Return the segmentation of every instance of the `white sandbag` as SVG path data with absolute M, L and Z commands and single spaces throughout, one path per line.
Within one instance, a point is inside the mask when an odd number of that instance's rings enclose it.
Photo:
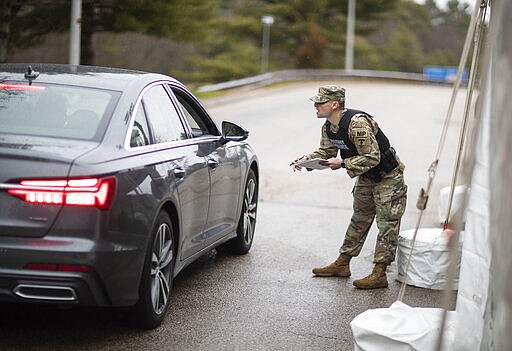
M 444 310 L 437 308 L 413 308 L 397 300 L 388 308 L 381 308 L 368 310 L 355 317 L 350 324 L 354 338 L 354 351 L 381 351 L 385 350 L 396 351 L 427 351 L 436 349 Z M 443 350 L 452 350 L 455 326 L 455 311 L 448 311 L 443 336 Z
M 439 195 L 438 210 L 439 222 L 442 226 L 444 224 L 448 211 L 450 195 L 451 191 L 451 187 L 445 187 L 440 190 Z M 463 185 L 456 185 L 454 191 L 452 205 L 450 211 L 450 218 L 456 218 L 455 216 L 458 211 L 464 210 L 462 206 L 464 200 L 464 196 L 468 188 Z M 462 218 L 464 223 L 466 220 L 466 213 L 465 212 Z
M 440 290 L 447 288 L 448 279 L 447 274 L 450 261 L 450 250 L 447 244 L 448 237 L 441 228 L 419 228 L 417 234 L 413 252 L 411 259 L 407 276 L 407 284 L 419 287 Z M 398 271 L 397 280 L 403 283 L 404 279 L 409 255 L 411 251 L 415 229 L 411 229 L 400 232 L 398 240 L 397 261 L 397 265 Z M 460 264 L 460 255 L 458 255 L 457 262 L 456 276 L 454 278 L 452 289 L 457 291 L 458 287 Z M 460 232 L 459 251 L 461 251 L 462 245 L 462 240 L 464 232 Z

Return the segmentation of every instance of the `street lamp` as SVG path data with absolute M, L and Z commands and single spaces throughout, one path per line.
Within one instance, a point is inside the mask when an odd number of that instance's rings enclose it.
M 265 15 L 261 17 L 261 22 L 263 25 L 262 51 L 261 62 L 261 73 L 265 73 L 268 69 L 269 47 L 269 43 L 270 27 L 274 22 L 274 17 L 271 15 Z
M 355 26 L 356 4 L 356 0 L 349 0 L 348 4 L 347 25 L 346 51 L 345 60 L 345 69 L 348 71 L 353 71 L 354 46 Z

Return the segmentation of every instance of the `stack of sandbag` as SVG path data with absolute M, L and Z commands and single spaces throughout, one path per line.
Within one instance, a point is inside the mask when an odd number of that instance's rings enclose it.
M 419 287 L 440 290 L 447 288 L 448 280 L 447 274 L 450 261 L 450 249 L 448 245 L 448 241 L 450 237 L 449 232 L 439 228 L 419 228 L 417 232 L 412 255 L 407 274 L 407 284 Z M 414 229 L 411 229 L 400 232 L 398 240 L 397 261 L 398 274 L 397 280 L 404 283 L 407 264 L 413 243 Z M 457 269 L 451 289 L 456 291 L 458 288 L 460 261 L 460 254 L 462 247 L 463 236 L 464 232 L 460 232 L 459 241 L 458 254 L 456 258 Z

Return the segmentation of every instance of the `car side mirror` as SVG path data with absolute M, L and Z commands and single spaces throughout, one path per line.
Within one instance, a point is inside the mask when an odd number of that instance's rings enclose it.
M 222 121 L 221 130 L 222 128 L 222 139 L 226 141 L 242 141 L 248 138 L 250 132 L 234 123 L 226 121 Z

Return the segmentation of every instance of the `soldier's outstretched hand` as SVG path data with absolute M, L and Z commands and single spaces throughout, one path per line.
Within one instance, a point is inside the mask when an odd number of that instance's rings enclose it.
M 298 163 L 301 161 L 308 160 L 312 158 L 308 155 L 306 154 L 297 158 L 290 163 L 290 166 L 292 166 L 293 171 L 301 171 L 302 169 L 302 168 Z

